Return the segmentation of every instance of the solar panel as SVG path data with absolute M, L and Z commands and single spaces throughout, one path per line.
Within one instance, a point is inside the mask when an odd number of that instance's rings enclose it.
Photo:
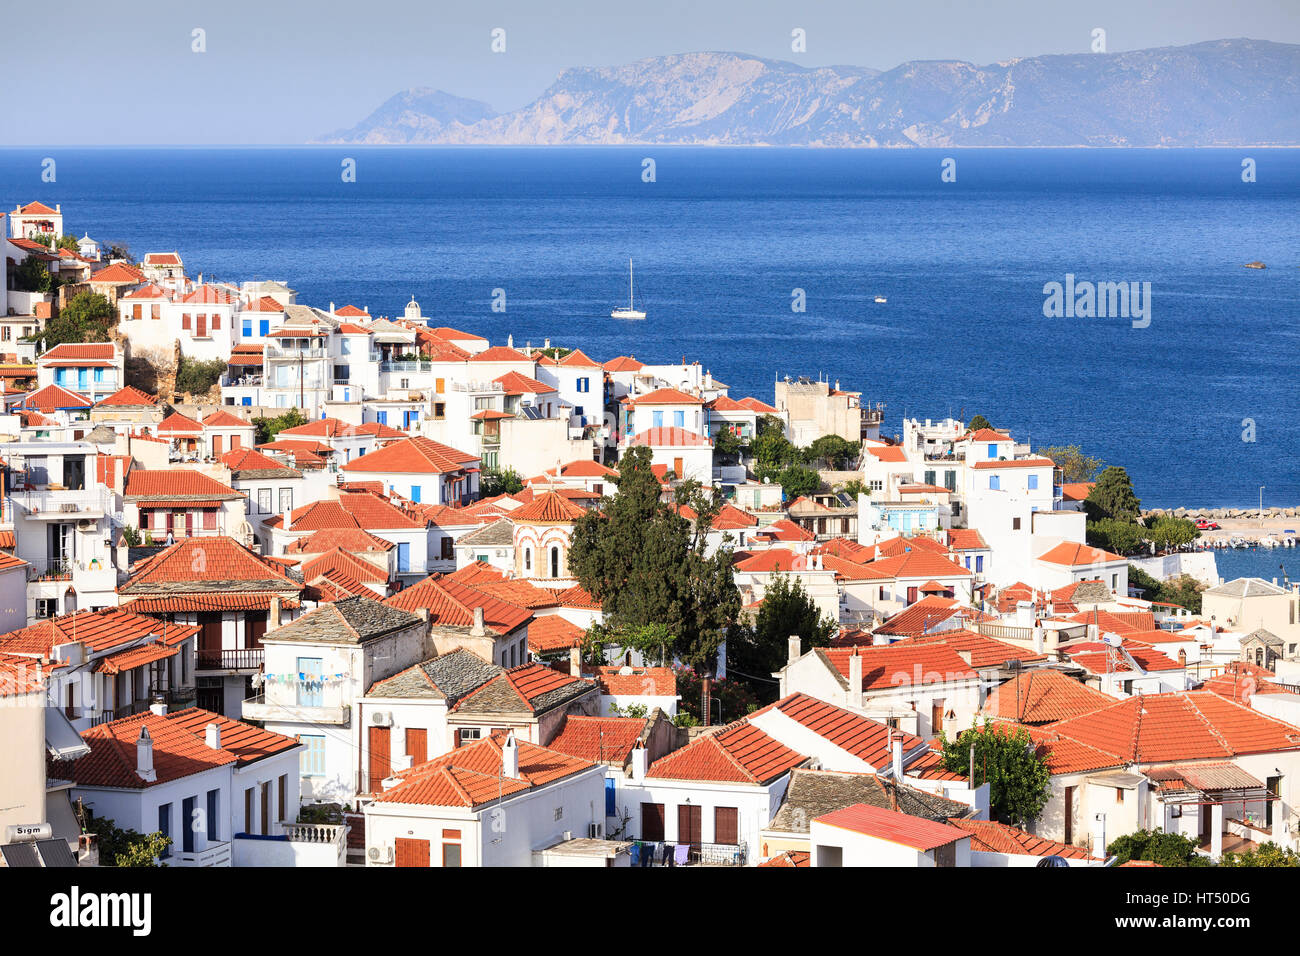
M 73 855 L 66 840 L 55 839 L 37 841 L 36 845 L 41 861 L 46 868 L 61 867 L 75 867 L 79 864 Z
M 0 854 L 8 867 L 41 867 L 34 844 L 29 843 L 17 843 L 0 846 Z

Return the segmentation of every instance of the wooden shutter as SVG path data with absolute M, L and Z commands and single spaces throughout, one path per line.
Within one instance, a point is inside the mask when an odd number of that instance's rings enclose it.
M 286 822 L 288 777 L 287 775 L 280 775 L 278 782 L 278 817 L 281 822 Z
M 397 867 L 421 867 L 428 868 L 430 864 L 430 844 L 428 840 L 422 840 L 398 837 L 395 841 L 395 855 Z
M 732 807 L 716 807 L 715 812 L 715 833 L 714 842 L 719 844 L 734 845 L 739 844 L 738 833 L 738 808 Z
M 428 760 L 427 739 L 427 728 L 407 728 L 405 734 L 406 754 L 411 757 L 413 765 L 422 764 Z
M 269 835 L 270 799 L 270 786 L 269 782 L 264 782 L 260 784 L 261 835 Z
M 212 451 L 213 457 L 220 457 L 222 453 L 222 436 L 218 434 L 212 435 Z
M 253 789 L 248 787 L 245 791 L 244 824 L 244 832 L 250 834 L 254 832 L 252 820 L 253 818 Z
M 648 841 L 660 841 L 664 840 L 665 820 L 665 808 L 664 804 L 641 803 L 641 839 Z
M 382 791 L 382 780 L 391 775 L 390 727 L 369 727 L 369 792 L 378 793 Z
M 698 805 L 682 804 L 678 806 L 678 824 L 677 843 L 698 844 L 702 842 L 702 807 Z
M 454 748 L 459 749 L 462 743 L 461 730 L 460 728 L 456 728 L 454 732 Z

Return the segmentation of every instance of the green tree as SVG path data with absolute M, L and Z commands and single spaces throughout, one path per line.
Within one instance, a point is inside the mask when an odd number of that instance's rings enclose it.
M 1098 521 L 1108 518 L 1123 522 L 1136 522 L 1140 512 L 1140 501 L 1136 496 L 1130 479 L 1125 469 L 1119 466 L 1111 466 L 1102 471 L 1084 503 L 1084 508 L 1090 521 Z
M 274 441 L 279 432 L 285 429 L 307 424 L 309 420 L 296 408 L 292 408 L 278 416 L 270 418 L 264 417 L 253 418 L 252 422 L 257 428 L 257 444 L 262 444 Z
M 674 635 L 666 625 L 661 622 L 615 627 L 599 623 L 590 625 L 584 639 L 584 655 L 588 660 L 604 662 L 606 649 L 617 648 L 619 654 L 631 650 L 636 651 L 644 659 L 660 666 L 671 664 L 670 653 L 675 643 Z
M 492 468 L 485 469 L 480 476 L 480 497 L 492 497 L 502 494 L 514 494 L 523 490 L 524 485 L 520 475 L 512 468 L 508 467 L 503 470 Z
M 196 396 L 205 396 L 218 381 L 227 368 L 227 364 L 222 358 L 205 361 L 196 360 L 182 355 L 178 364 L 175 382 L 175 392 L 180 393 L 189 393 Z
M 76 295 L 53 317 L 47 321 L 40 335 L 46 350 L 64 343 L 110 342 L 110 322 L 114 314 L 112 306 L 103 294 L 82 291 Z
M 1097 521 L 1086 521 L 1086 539 L 1088 544 L 1121 555 L 1130 554 L 1140 549 L 1143 539 L 1143 529 L 1135 523 L 1121 521 L 1109 518 L 1104 518 Z
M 791 465 L 780 472 L 776 479 L 781 484 L 784 495 L 787 500 L 792 500 L 801 496 L 810 495 L 818 491 L 822 484 L 820 476 L 817 471 L 798 465 Z
M 130 829 L 120 829 L 110 817 L 92 817 L 87 824 L 87 829 L 96 834 L 101 866 L 145 868 L 154 868 L 167 865 L 160 861 L 160 856 L 173 841 L 159 832 L 142 834 Z
M 1190 544 L 1200 537 L 1200 533 L 1191 520 L 1170 515 L 1158 517 L 1148 528 L 1144 538 L 1154 543 L 1159 550 L 1177 550 Z
M 780 433 L 775 431 L 767 431 L 761 433 L 752 440 L 750 447 L 751 453 L 758 464 L 778 469 L 800 460 L 799 449 Z
M 827 647 L 839 628 L 837 623 L 824 614 L 804 589 L 800 580 L 783 574 L 773 575 L 752 626 L 737 628 L 727 642 L 728 671 L 749 685 L 756 696 L 765 703 L 775 699 L 777 688 L 770 675 L 784 665 L 787 658 L 789 636 L 799 636 L 803 648 Z
M 1134 860 L 1152 862 L 1165 867 L 1208 866 L 1212 865 L 1208 858 L 1196 853 L 1197 842 L 1191 838 L 1180 834 L 1145 829 L 1119 837 L 1110 843 L 1107 849 L 1108 855 L 1117 857 L 1117 865 Z
M 49 293 L 55 286 L 55 280 L 44 262 L 31 255 L 27 255 L 16 267 L 11 275 L 15 291 L 38 293 Z
M 982 728 L 973 727 L 960 733 L 953 741 L 941 733 L 942 758 L 946 770 L 967 775 L 970 765 L 970 749 L 974 746 L 974 786 L 990 783 L 990 815 L 994 820 L 1019 826 L 1027 825 L 1038 817 L 1050 796 L 1050 775 L 1027 730 L 1020 726 L 989 723 Z
M 983 429 L 992 429 L 993 427 L 987 418 L 982 415 L 976 414 L 970 421 L 968 425 L 968 431 L 973 432 Z
M 620 461 L 615 494 L 602 499 L 601 506 L 575 521 L 570 550 L 570 568 L 582 586 L 602 603 L 606 623 L 618 632 L 661 623 L 673 636 L 670 655 L 705 674 L 711 674 L 716 651 L 737 619 L 741 601 L 733 579 L 729 538 L 710 556 L 706 549 L 708 531 L 723 502 L 716 492 L 703 490 L 697 481 L 685 481 L 675 490 L 677 509 L 660 500 L 660 483 L 653 473 L 649 448 L 631 448 Z M 683 504 L 697 512 L 693 523 L 679 513 Z
M 1051 459 L 1061 469 L 1064 482 L 1087 482 L 1093 480 L 1105 463 L 1099 458 L 1084 454 L 1079 445 L 1066 445 L 1064 446 L 1046 446 L 1038 449 L 1038 455 Z
M 839 487 L 837 490 L 842 493 L 849 495 L 855 502 L 859 494 L 863 494 L 870 495 L 870 489 L 861 479 L 853 479 Z
M 738 459 L 744 447 L 741 437 L 729 428 L 723 427 L 713 438 L 715 456 L 733 462 Z
M 103 254 L 105 259 L 109 261 L 117 260 L 121 260 L 131 263 L 135 263 L 136 259 L 130 250 L 128 244 L 120 240 L 114 240 L 109 242 L 105 245 Z
M 823 435 L 815 440 L 805 451 L 804 457 L 810 462 L 823 463 L 825 468 L 833 470 L 847 468 L 861 455 L 861 443 L 848 441 L 838 435 Z
M 1269 841 L 1255 849 L 1248 850 L 1242 853 L 1226 853 L 1222 855 L 1218 865 L 1228 867 L 1300 867 L 1300 855 L 1295 850 L 1282 847 L 1273 842 Z
M 1128 585 L 1141 590 L 1143 600 L 1172 603 L 1185 608 L 1195 615 L 1201 613 L 1203 585 L 1194 578 L 1185 574 L 1163 581 L 1157 580 L 1135 565 L 1130 564 L 1128 568 Z

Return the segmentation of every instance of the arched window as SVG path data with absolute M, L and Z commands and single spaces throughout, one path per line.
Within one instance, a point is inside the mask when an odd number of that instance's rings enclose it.
M 531 566 L 532 548 L 525 548 L 524 553 L 524 571 L 531 571 Z
M 551 551 L 551 572 L 550 576 L 557 579 L 560 575 L 559 567 L 560 565 L 560 550 L 558 546 L 552 546 Z

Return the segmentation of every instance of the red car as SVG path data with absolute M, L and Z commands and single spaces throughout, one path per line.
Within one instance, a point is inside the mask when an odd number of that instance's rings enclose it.
M 1202 519 L 1196 522 L 1196 526 L 1197 530 L 1219 530 L 1220 527 L 1217 522 L 1209 521 Z

